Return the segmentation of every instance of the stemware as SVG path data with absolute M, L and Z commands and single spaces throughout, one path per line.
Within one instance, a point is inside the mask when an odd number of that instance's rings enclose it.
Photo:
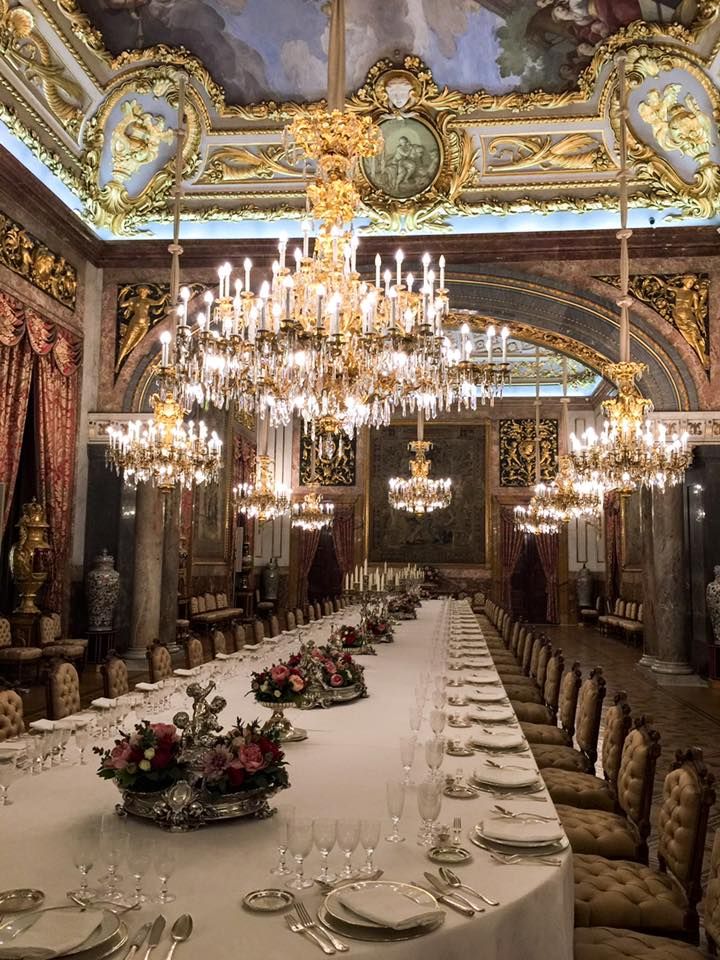
M 410 707 L 409 712 L 410 729 L 414 735 L 417 735 L 421 726 L 423 713 L 422 708 L 416 707 Z
M 313 881 L 304 876 L 304 860 L 311 851 L 313 844 L 313 822 L 310 818 L 295 817 L 289 822 L 288 841 L 288 846 L 291 854 L 296 864 L 295 876 L 285 884 L 292 889 L 302 890 L 313 886 Z
M 413 736 L 406 738 L 401 738 L 400 745 L 401 762 L 403 767 L 404 773 L 403 782 L 405 786 L 411 785 L 410 774 L 414 762 L 416 746 L 416 738 Z
M 356 874 L 351 862 L 352 855 L 358 844 L 360 837 L 360 823 L 358 819 L 338 819 L 337 824 L 337 841 L 339 848 L 343 851 L 345 858 L 345 866 L 339 875 L 344 879 L 350 879 L 354 878 Z
M 335 819 L 327 818 L 316 818 L 313 822 L 313 835 L 315 844 L 321 855 L 321 874 L 315 879 L 320 883 L 332 883 L 337 879 L 336 875 L 330 872 L 328 866 L 328 858 L 330 853 L 335 845 L 336 837 L 337 823 Z
M 11 785 L 18 776 L 18 772 L 14 757 L 9 757 L 5 758 L 0 758 L 0 787 L 1 795 L 0 806 L 7 806 L 12 805 L 13 801 L 8 798 L 9 790 Z
M 175 868 L 177 860 L 175 846 L 169 837 L 154 841 L 152 855 L 155 871 L 160 881 L 161 885 L 159 894 L 153 898 L 153 902 L 165 904 L 175 901 L 176 896 L 168 891 L 169 880 Z
M 417 797 L 418 809 L 423 823 L 418 836 L 418 845 L 429 846 L 433 844 L 433 825 L 440 813 L 442 798 L 442 784 L 436 781 L 425 781 L 419 785 Z
M 277 843 L 278 857 L 278 861 L 276 865 L 270 872 L 275 875 L 288 875 L 292 873 L 291 869 L 287 867 L 286 861 L 286 857 L 288 849 L 289 831 L 290 822 L 294 819 L 295 813 L 295 806 L 286 804 L 278 804 L 277 811 L 274 819 L 278 834 Z
M 151 851 L 136 837 L 126 834 L 126 860 L 130 874 L 134 881 L 134 887 L 133 904 L 140 904 L 148 900 L 142 889 L 144 878 L 151 864 Z
M 386 800 L 388 812 L 392 821 L 392 833 L 385 838 L 387 842 L 396 843 L 405 842 L 405 837 L 401 836 L 399 832 L 398 827 L 404 808 L 406 792 L 405 784 L 403 782 L 391 781 L 386 782 Z
M 80 754 L 80 765 L 87 765 L 87 760 L 85 756 L 85 752 L 90 742 L 90 733 L 87 726 L 76 728 L 75 733 L 75 742 Z
M 362 819 L 360 822 L 360 842 L 366 854 L 366 859 L 365 866 L 360 870 L 360 874 L 371 877 L 375 874 L 375 866 L 373 860 L 373 856 L 378 844 L 380 837 L 381 825 L 379 819 Z
M 430 714 L 430 726 L 437 738 L 444 730 L 447 718 L 445 711 L 441 709 L 433 709 Z
M 425 756 L 426 762 L 430 770 L 430 779 L 434 779 L 437 775 L 437 772 L 443 761 L 445 744 L 443 737 L 436 737 L 425 742 Z
M 102 815 L 100 831 L 100 854 L 106 869 L 106 875 L 99 881 L 106 885 L 105 898 L 112 901 L 122 900 L 122 894 L 118 889 L 118 883 L 122 878 L 118 872 L 122 856 L 124 844 L 124 835 L 121 831 L 115 814 Z
M 87 826 L 76 831 L 73 838 L 73 860 L 75 867 L 79 870 L 81 877 L 80 887 L 76 890 L 70 891 L 67 896 L 88 904 L 98 895 L 98 891 L 90 889 L 88 880 L 89 874 L 93 867 L 98 853 L 99 839 L 97 830 Z
M 434 708 L 441 711 L 445 706 L 447 702 L 447 692 L 445 687 L 443 685 L 443 689 L 434 691 L 432 698 Z

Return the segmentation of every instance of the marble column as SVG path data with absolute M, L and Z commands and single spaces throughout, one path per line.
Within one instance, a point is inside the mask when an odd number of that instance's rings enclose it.
M 125 655 L 125 659 L 144 659 L 147 647 L 159 638 L 162 567 L 163 527 L 162 494 L 151 484 L 143 483 L 138 485 L 136 496 L 134 566 L 132 612 L 130 638 L 130 645 Z
M 179 564 L 179 539 L 180 489 L 176 486 L 164 496 L 164 510 L 160 610 L 160 618 L 159 639 L 172 650 L 177 649 L 176 634 Z
M 690 675 L 694 672 L 688 661 L 690 637 L 689 608 L 689 588 L 685 553 L 684 487 L 680 485 L 664 490 L 643 491 L 642 498 L 644 635 L 642 664 L 649 666 L 654 673 L 672 676 Z

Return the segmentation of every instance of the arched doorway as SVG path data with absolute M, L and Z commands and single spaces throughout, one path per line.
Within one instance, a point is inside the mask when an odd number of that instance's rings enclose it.
M 310 602 L 340 595 L 342 588 L 342 574 L 338 562 L 331 530 L 326 527 L 321 531 L 318 546 L 308 577 L 308 598 Z
M 525 536 L 521 554 L 511 579 L 512 610 L 515 617 L 530 623 L 547 623 L 547 612 L 548 600 L 545 574 L 539 556 L 536 538 L 532 536 Z

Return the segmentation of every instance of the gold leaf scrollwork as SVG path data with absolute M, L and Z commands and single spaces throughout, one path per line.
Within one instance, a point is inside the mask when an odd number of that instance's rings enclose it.
M 683 86 L 678 83 L 670 83 L 661 90 L 652 87 L 638 105 L 638 114 L 651 128 L 654 136 L 659 145 L 667 152 L 677 151 L 702 163 L 709 159 L 713 124 L 711 118 L 704 113 L 694 96 L 688 93 L 682 101 L 680 95 Z
M 0 212 L 0 263 L 27 280 L 36 287 L 70 309 L 74 311 L 77 295 L 77 271 L 63 256 L 52 251 L 11 218 Z
M 254 179 L 271 180 L 274 176 L 299 177 L 301 172 L 289 162 L 286 149 L 281 145 L 275 145 L 255 152 L 243 147 L 228 146 L 219 148 L 211 154 L 204 172 L 199 182 L 204 183 L 236 183 Z
M 500 462 L 500 485 L 504 487 L 530 487 L 536 483 L 536 421 L 530 418 L 500 419 L 499 430 Z M 557 470 L 558 444 L 558 420 L 541 418 L 539 428 L 540 480 L 549 483 L 554 477 Z
M 172 143 L 174 139 L 174 131 L 166 129 L 165 118 L 145 111 L 135 99 L 121 103 L 121 116 L 112 131 L 111 140 L 112 171 L 114 180 L 120 183 L 127 181 L 143 166 L 156 160 L 162 144 Z
M 105 46 L 101 32 L 92 24 L 88 16 L 79 8 L 74 0 L 55 0 L 56 5 L 63 13 L 68 20 L 72 32 L 77 38 L 83 44 L 104 63 L 109 64 L 112 58 Z
M 519 172 L 535 168 L 543 170 L 604 171 L 616 166 L 608 154 L 603 143 L 591 134 L 575 133 L 557 139 L 551 135 L 541 136 L 512 136 L 506 135 L 493 138 L 488 144 L 488 151 L 491 156 L 486 172 L 494 173 Z
M 638 299 L 648 304 L 679 331 L 698 357 L 707 373 L 710 368 L 709 343 L 709 274 L 682 273 L 667 275 L 634 275 L 630 277 L 630 291 Z M 619 276 L 601 276 L 596 279 L 619 287 Z

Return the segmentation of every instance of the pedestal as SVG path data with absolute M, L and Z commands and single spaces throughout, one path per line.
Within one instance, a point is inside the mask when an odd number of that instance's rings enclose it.
M 134 559 L 134 578 L 130 641 L 130 646 L 123 656 L 129 660 L 145 660 L 147 648 L 159 638 L 163 531 L 163 512 L 160 492 L 150 484 L 142 483 L 137 488 L 136 501 Z
M 107 630 L 88 630 L 88 658 L 91 663 L 102 663 L 108 655 L 110 651 L 115 649 L 115 629 Z
M 38 646 L 37 637 L 37 624 L 39 623 L 40 613 L 25 613 L 15 612 L 10 615 L 10 621 L 13 640 L 13 644 L 17 646 L 29 647 Z

